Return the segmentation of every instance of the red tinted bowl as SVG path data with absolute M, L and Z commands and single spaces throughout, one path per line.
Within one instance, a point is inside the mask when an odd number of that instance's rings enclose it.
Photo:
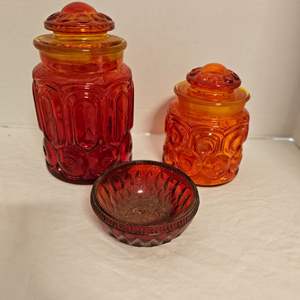
M 197 212 L 199 205 L 199 197 L 196 187 L 188 176 L 178 169 L 162 163 L 149 161 L 136 161 L 128 163 L 122 164 L 112 168 L 107 171 L 95 182 L 91 195 L 91 204 L 95 212 L 103 224 L 105 229 L 113 236 L 120 241 L 135 246 L 156 246 L 168 242 L 177 237 L 185 230 L 192 220 Z

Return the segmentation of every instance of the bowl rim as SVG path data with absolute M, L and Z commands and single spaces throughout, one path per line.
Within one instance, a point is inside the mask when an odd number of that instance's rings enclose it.
M 162 162 L 147 160 L 134 160 L 136 161 L 127 162 L 115 165 L 109 168 L 94 182 L 90 199 L 92 208 L 101 221 L 105 223 L 109 226 L 117 229 L 123 232 L 145 235 L 159 233 L 166 231 L 171 232 L 177 228 L 181 228 L 190 223 L 198 211 L 200 204 L 200 197 L 196 186 L 190 177 L 181 170 L 171 165 Z M 190 186 L 193 194 L 194 203 L 182 214 L 167 221 L 164 221 L 160 223 L 143 225 L 141 224 L 129 223 L 119 220 L 110 214 L 104 209 L 102 207 L 97 199 L 97 187 L 108 175 L 117 169 L 123 168 L 129 166 L 134 166 L 137 165 L 148 165 L 157 166 L 161 168 L 167 169 L 183 177 Z

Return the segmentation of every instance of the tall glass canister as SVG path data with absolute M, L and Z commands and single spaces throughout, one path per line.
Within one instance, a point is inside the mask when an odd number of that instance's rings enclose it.
M 39 126 L 44 135 L 44 149 L 48 170 L 55 176 L 65 181 L 80 184 L 86 184 L 91 183 L 110 166 L 125 161 L 131 160 L 132 141 L 130 131 L 133 125 L 133 110 L 134 92 L 131 71 L 123 62 L 123 54 L 127 42 L 122 38 L 106 33 L 114 28 L 114 23 L 110 18 L 84 3 L 75 2 L 64 7 L 61 11 L 50 16 L 45 22 L 45 28 L 53 32 L 35 38 L 34 45 L 39 51 L 42 62 L 33 69 L 33 91 L 36 110 Z

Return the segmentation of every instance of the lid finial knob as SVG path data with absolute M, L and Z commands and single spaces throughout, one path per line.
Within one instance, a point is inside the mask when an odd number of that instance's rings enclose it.
M 192 86 L 197 88 L 209 90 L 232 91 L 240 87 L 241 85 L 241 81 L 238 75 L 221 64 L 216 63 L 212 63 L 201 67 L 193 69 L 187 76 L 187 80 Z
M 55 13 L 48 17 L 45 23 L 45 28 L 54 32 L 59 33 L 65 33 L 78 34 L 82 33 L 99 34 L 105 33 L 114 29 L 114 23 L 112 19 L 104 14 L 96 11 L 93 7 L 85 3 L 81 2 L 72 2 L 64 7 L 60 12 Z

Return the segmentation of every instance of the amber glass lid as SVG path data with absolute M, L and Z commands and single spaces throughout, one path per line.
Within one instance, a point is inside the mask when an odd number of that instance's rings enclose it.
M 187 80 L 176 85 L 175 90 L 176 94 L 180 97 L 193 100 L 196 102 L 204 102 L 217 105 L 222 104 L 231 104 L 239 102 L 245 102 L 249 100 L 250 96 L 248 92 L 243 88 L 241 88 L 241 81 L 238 75 L 221 64 L 214 63 L 193 69 L 187 76 Z
M 73 2 L 64 7 L 60 12 L 55 13 L 48 17 L 44 24 L 45 24 L 45 28 L 54 32 L 63 33 L 104 33 L 110 31 L 114 29 L 114 23 L 112 19 L 104 14 L 96 11 L 95 9 L 87 4 L 80 2 Z
M 55 13 L 48 17 L 44 24 L 46 29 L 53 31 L 55 34 L 48 34 L 37 37 L 34 41 L 34 45 L 40 50 L 50 51 L 64 51 L 107 52 L 117 52 L 126 48 L 126 41 L 123 39 L 112 35 L 108 35 L 107 32 L 114 29 L 114 22 L 110 17 L 100 12 L 98 12 L 91 6 L 82 2 L 74 2 L 67 5 L 59 12 Z

